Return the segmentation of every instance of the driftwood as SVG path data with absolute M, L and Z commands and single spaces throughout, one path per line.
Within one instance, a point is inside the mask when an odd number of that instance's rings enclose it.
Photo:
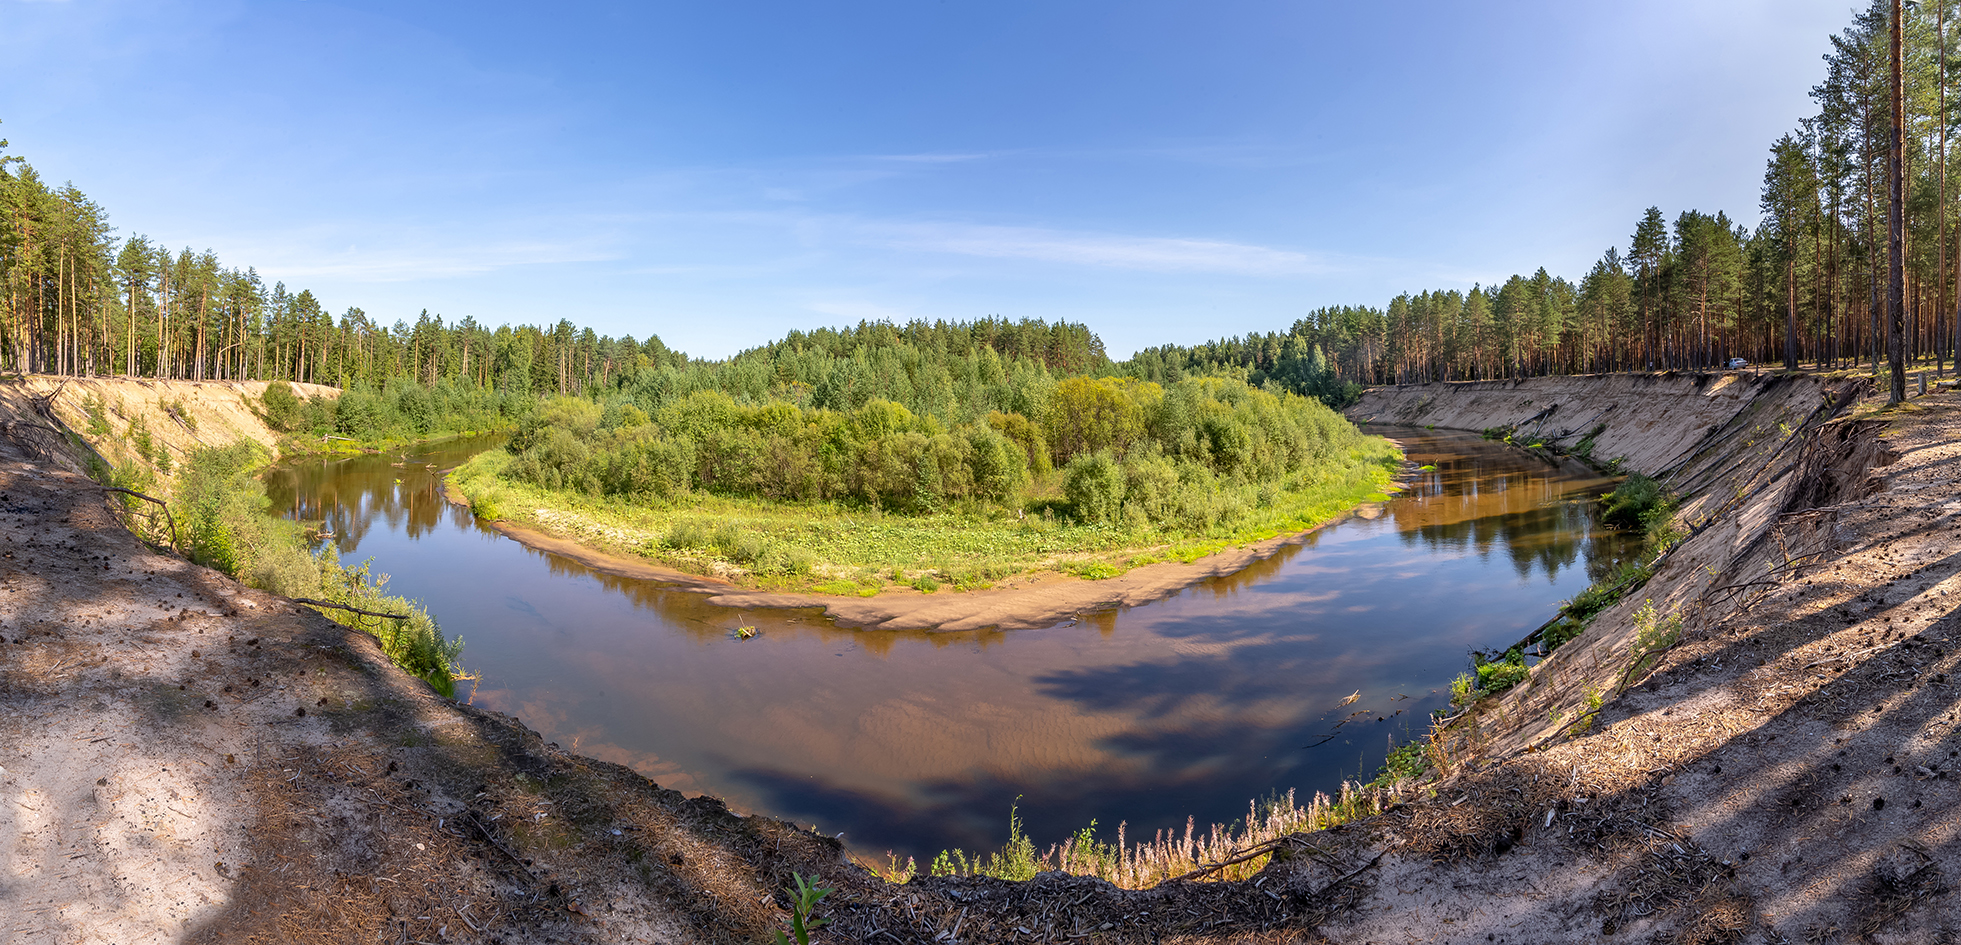
M 68 378 L 64 378 L 53 391 L 44 396 L 29 394 L 28 398 L 30 403 L 36 412 L 49 419 L 59 422 L 54 413 L 52 405 L 54 400 L 62 391 L 68 382 Z

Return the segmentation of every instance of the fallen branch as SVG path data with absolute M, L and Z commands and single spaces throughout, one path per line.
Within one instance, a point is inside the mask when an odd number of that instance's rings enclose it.
M 294 602 L 316 607 L 332 608 L 372 617 L 396 619 L 410 619 L 411 615 L 374 612 L 346 605 L 305 598 L 293 597 Z
M 524 860 L 503 846 L 479 819 L 473 811 L 465 811 L 464 820 L 477 831 L 486 843 L 509 859 L 533 881 L 537 881 L 539 877 Z
M 123 487 L 101 485 L 97 484 L 95 488 L 108 492 L 125 494 L 154 504 L 162 510 L 170 529 L 171 539 L 171 545 L 173 549 L 181 547 L 174 519 L 166 503 L 154 497 Z
M 52 406 L 53 402 L 69 381 L 64 377 L 54 390 L 44 396 L 29 394 L 28 398 L 31 404 L 37 412 L 50 419 L 56 419 Z

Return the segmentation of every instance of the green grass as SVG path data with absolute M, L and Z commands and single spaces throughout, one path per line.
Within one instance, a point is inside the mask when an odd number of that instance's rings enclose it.
M 451 473 L 451 479 L 482 518 L 507 520 L 609 552 L 646 558 L 687 572 L 724 577 L 747 585 L 844 595 L 868 595 L 890 586 L 981 588 L 1014 574 L 1050 570 L 1101 580 L 1156 561 L 1193 561 L 1221 550 L 1312 528 L 1365 501 L 1380 501 L 1402 457 L 1389 442 L 1373 438 L 1339 462 L 1314 472 L 1296 472 L 1280 484 L 1244 485 L 1221 500 L 1239 503 L 1230 523 L 1197 533 L 1131 522 L 1085 523 L 1072 520 L 1055 500 L 1038 494 L 1023 509 L 975 503 L 926 514 L 897 514 L 840 502 L 782 502 L 691 493 L 670 500 L 635 500 L 542 489 L 505 476 L 514 459 L 501 449 L 481 454 Z

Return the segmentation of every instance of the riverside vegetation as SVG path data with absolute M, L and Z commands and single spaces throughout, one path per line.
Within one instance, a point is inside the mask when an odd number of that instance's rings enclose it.
M 885 325 L 803 334 L 726 362 L 649 372 L 615 391 L 546 398 L 519 422 L 506 450 L 482 454 L 457 470 L 452 480 L 483 518 L 507 518 L 683 568 L 758 584 L 866 594 L 898 582 L 930 593 L 945 584 L 974 589 L 1015 573 L 1052 568 L 1095 579 L 1157 560 L 1193 560 L 1229 545 L 1308 528 L 1384 489 L 1400 456 L 1387 441 L 1364 435 L 1325 404 L 1274 382 L 1255 387 L 1239 376 L 1197 376 L 1162 384 L 1122 375 L 1104 361 L 1027 357 L 997 323 L 894 327 Z M 1062 326 L 1091 353 L 1101 344 L 1077 326 Z
M 1678 498 L 1649 476 L 1633 473 L 1600 499 L 1602 522 L 1618 528 L 1639 531 L 1643 537 L 1641 552 L 1629 562 L 1562 605 L 1557 617 L 1539 630 L 1537 655 L 1542 658 L 1563 644 L 1579 637 L 1595 616 L 1624 599 L 1648 580 L 1661 556 L 1684 537 L 1672 520 Z M 1499 654 L 1473 653 L 1473 670 L 1456 678 L 1452 684 L 1452 704 L 1465 707 L 1483 696 L 1511 688 L 1529 678 L 1525 647 L 1519 645 Z M 1679 617 L 1659 618 L 1650 607 L 1644 619 L 1650 624 L 1674 620 L 1679 626 Z
M 447 638 L 432 616 L 418 603 L 387 593 L 388 575 L 372 573 L 369 563 L 345 566 L 331 543 L 314 552 L 301 524 L 272 515 L 260 474 L 275 457 L 251 441 L 193 448 L 177 460 L 140 413 L 132 413 L 122 430 L 114 429 L 120 412 L 92 398 L 83 403 L 85 426 L 77 438 L 97 442 L 119 437 L 128 457 L 112 463 L 102 451 L 87 450 L 88 473 L 102 484 L 167 498 L 167 517 L 147 518 L 148 504 L 134 496 L 121 495 L 133 531 L 153 546 L 173 548 L 194 562 L 218 570 L 253 588 L 396 617 L 376 617 L 332 607 L 318 608 L 326 617 L 375 636 L 389 660 L 453 699 L 457 680 L 469 678 L 459 664 L 462 640 Z M 480 398 L 440 399 L 443 394 L 400 385 L 387 396 L 355 392 L 347 405 L 328 399 L 301 400 L 285 383 L 274 383 L 263 397 L 263 417 L 272 429 L 289 432 L 334 429 L 371 438 L 353 445 L 368 448 L 495 421 Z M 171 419 L 194 432 L 197 420 L 182 403 L 165 401 L 164 410 Z

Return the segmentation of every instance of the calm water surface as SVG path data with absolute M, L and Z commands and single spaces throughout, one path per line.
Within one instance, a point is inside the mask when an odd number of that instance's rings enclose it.
M 457 442 L 406 454 L 285 464 L 268 475 L 269 491 L 287 516 L 328 522 L 345 561 L 372 558 L 393 592 L 423 601 L 448 634 L 465 638 L 464 664 L 481 677 L 473 702 L 517 716 L 561 746 L 630 766 L 667 787 L 721 796 L 738 809 L 767 813 L 844 835 L 857 851 L 929 857 L 940 848 L 995 849 L 1005 838 L 1009 806 L 1016 798 L 1032 836 L 1044 846 L 1096 819 L 1104 832 L 1127 821 L 1130 836 L 1243 817 L 1248 800 L 1290 790 L 1333 790 L 1343 777 L 1373 774 L 1389 743 L 1421 732 L 1472 649 L 1508 646 L 1632 550 L 1623 535 L 1600 527 L 1590 499 L 1610 484 L 1578 464 L 1554 465 L 1462 433 L 1371 428 L 1398 438 L 1414 463 L 1432 465 L 1386 506 L 1327 527 L 1265 562 L 1145 607 L 1083 616 L 1037 631 L 932 633 L 837 630 L 816 612 L 742 611 L 709 606 L 695 593 L 603 574 L 504 538 L 441 499 L 440 472 L 498 441 Z M 761 631 L 754 639 L 736 640 L 730 630 L 747 622 Z

